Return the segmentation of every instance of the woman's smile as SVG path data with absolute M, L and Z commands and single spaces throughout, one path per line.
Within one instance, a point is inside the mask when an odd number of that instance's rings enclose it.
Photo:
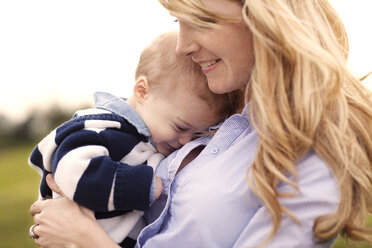
M 206 74 L 213 70 L 217 67 L 219 61 L 221 61 L 221 59 L 214 59 L 216 60 L 211 60 L 204 62 L 200 62 L 198 63 L 201 67 L 204 74 Z
M 252 34 L 245 23 L 241 21 L 234 22 L 222 21 L 217 22 L 217 27 L 204 29 L 197 27 L 181 17 L 177 17 L 179 25 L 179 36 L 177 48 L 177 54 L 184 56 L 191 56 L 195 62 L 201 66 L 203 73 L 207 76 L 208 86 L 213 93 L 218 94 L 228 93 L 243 87 L 249 82 L 250 76 L 255 63 Z M 208 10 L 219 15 L 232 18 L 242 19 L 241 4 L 237 1 L 213 0 L 201 0 Z

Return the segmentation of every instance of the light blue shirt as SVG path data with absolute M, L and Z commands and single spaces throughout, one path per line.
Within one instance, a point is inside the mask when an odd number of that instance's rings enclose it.
M 240 247 L 253 247 L 262 243 L 273 228 L 268 208 L 264 207 L 250 189 L 246 181 L 247 171 L 254 159 L 258 144 L 258 135 L 251 125 L 247 113 L 249 105 L 242 115 L 236 114 L 225 121 L 213 137 L 205 137 L 191 142 L 172 154 L 159 165 L 156 174 L 162 179 L 164 186 L 164 191 L 161 197 L 153 204 L 148 213 L 149 219 L 154 221 L 143 229 L 138 238 L 137 247 L 161 248 L 172 247 L 182 248 Z M 323 160 L 312 150 L 297 164 L 298 176 L 298 183 L 300 194 L 291 198 L 279 198 L 280 203 L 294 214 L 300 220 L 301 225 L 296 224 L 289 216 L 283 215 L 280 228 L 267 247 L 278 247 L 282 248 L 299 247 L 330 247 L 334 240 L 319 243 L 313 236 L 312 228 L 316 217 L 335 211 L 339 200 L 339 194 L 336 180 Z M 181 162 L 190 151 L 199 145 L 206 145 L 201 154 L 184 168 L 176 175 L 177 170 Z M 281 182 L 278 186 L 278 192 L 294 192 L 293 188 Z

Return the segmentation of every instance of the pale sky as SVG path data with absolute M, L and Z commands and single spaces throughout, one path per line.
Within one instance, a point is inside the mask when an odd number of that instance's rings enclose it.
M 110 0 L 2 0 L 0 4 L 0 113 L 15 119 L 20 119 L 31 109 L 35 107 L 45 108 L 55 101 L 67 106 L 78 107 L 81 102 L 93 103 L 92 96 L 95 91 L 105 91 L 122 96 L 129 96 L 134 82 L 134 73 L 141 50 L 155 37 L 163 31 L 177 29 L 177 25 L 169 15 L 156 0 L 138 0 L 134 1 Z M 372 0 L 332 0 L 335 7 L 343 19 L 349 34 L 350 44 L 350 53 L 349 64 L 352 71 L 358 76 L 362 76 L 372 70 Z M 372 77 L 366 83 L 372 90 Z

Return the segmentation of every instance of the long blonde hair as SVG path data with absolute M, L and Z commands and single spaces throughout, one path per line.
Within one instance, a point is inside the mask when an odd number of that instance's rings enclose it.
M 351 239 L 372 242 L 372 231 L 364 225 L 368 213 L 372 213 L 372 94 L 362 83 L 349 72 L 347 65 L 348 49 L 348 41 L 345 29 L 338 15 L 327 0 L 241 0 L 243 19 L 252 32 L 254 41 L 255 65 L 246 91 L 247 99 L 251 105 L 250 110 L 251 120 L 256 120 L 253 124 L 259 135 L 258 151 L 254 161 L 250 168 L 252 177 L 248 177 L 248 182 L 252 189 L 262 202 L 270 210 L 273 226 L 272 231 L 266 241 L 271 239 L 280 227 L 282 212 L 297 220 L 293 214 L 279 203 L 278 197 L 292 197 L 281 195 L 277 190 L 278 182 L 284 182 L 292 186 L 297 191 L 297 183 L 288 179 L 288 173 L 297 179 L 296 163 L 312 148 L 327 164 L 337 179 L 340 201 L 336 212 L 318 217 L 315 221 L 313 230 L 315 236 L 321 239 L 329 239 L 341 232 Z M 173 15 L 188 19 L 200 26 L 216 25 L 207 23 L 205 17 L 228 21 L 225 17 L 219 17 L 205 8 L 199 0 L 176 1 L 159 0 Z

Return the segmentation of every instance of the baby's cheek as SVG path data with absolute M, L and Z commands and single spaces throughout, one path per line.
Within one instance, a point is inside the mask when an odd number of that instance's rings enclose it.
M 154 135 L 152 137 L 153 141 L 158 144 L 164 143 L 165 142 L 169 142 L 173 139 L 174 135 L 172 134 L 168 131 L 168 132 L 165 130 L 158 130 L 158 132 L 154 133 Z

